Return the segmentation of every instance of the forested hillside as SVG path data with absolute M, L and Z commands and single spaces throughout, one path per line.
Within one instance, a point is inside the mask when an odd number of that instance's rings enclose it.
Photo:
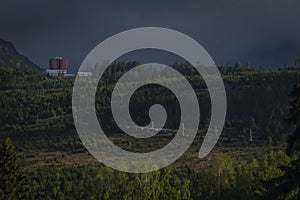
M 283 121 L 287 117 L 288 105 L 288 96 L 291 91 L 292 86 L 299 80 L 300 70 L 293 70 L 280 70 L 276 71 L 262 70 L 239 70 L 224 74 L 223 77 L 227 93 L 228 107 L 226 124 L 222 136 L 230 140 L 244 141 L 248 136 L 248 131 L 251 127 L 254 132 L 254 138 L 258 141 L 283 141 L 289 132 L 289 129 Z M 8 67 L 0 67 L 0 84 L 1 113 L 3 113 L 0 120 L 2 134 L 31 131 L 36 129 L 41 130 L 60 127 L 73 128 L 71 105 L 71 95 L 74 78 L 51 77 L 43 76 L 37 71 L 33 70 L 26 72 L 21 69 L 16 69 Z M 155 103 L 161 103 L 166 106 L 168 117 L 165 127 L 177 129 L 180 116 L 180 108 L 176 103 L 176 97 L 163 88 L 147 86 L 136 91 L 131 101 L 131 108 L 132 116 L 141 124 L 147 123 L 147 117 L 142 117 L 138 115 L 148 112 L 146 105 L 151 105 Z M 120 131 L 115 124 L 111 115 L 110 102 L 110 97 L 115 83 L 122 74 L 127 70 L 138 64 L 134 62 L 130 63 L 115 63 L 106 71 L 105 76 L 101 79 L 97 93 L 96 109 L 105 129 L 109 132 L 118 132 Z M 201 111 L 201 122 L 200 127 L 205 128 L 209 121 L 210 106 L 209 95 L 205 88 L 205 83 L 199 75 L 192 71 L 190 67 L 185 65 L 178 65 L 173 67 L 184 73 L 196 92 L 198 98 Z
M 74 128 L 71 105 L 73 78 L 43 76 L 39 71 L 25 66 L 13 68 L 6 66 L 0 67 L 0 134 L 1 144 L 0 176 L 5 178 L 0 181 L 0 199 L 7 199 L 10 194 L 13 200 L 20 196 L 36 199 L 273 199 L 274 181 L 286 175 L 286 168 L 292 166 L 296 157 L 289 157 L 285 152 L 287 138 L 295 129 L 286 122 L 289 115 L 289 96 L 295 83 L 299 81 L 300 72 L 297 68 L 276 70 L 255 70 L 248 66 L 220 67 L 226 88 L 228 104 L 226 123 L 220 139 L 214 151 L 204 160 L 199 160 L 198 151 L 209 122 L 210 110 L 209 96 L 202 78 L 187 64 L 174 64 L 173 67 L 185 75 L 196 92 L 201 110 L 201 121 L 198 134 L 195 141 L 187 153 L 169 167 L 155 172 L 143 174 L 131 174 L 118 172 L 102 165 L 89 155 L 79 139 Z M 112 64 L 100 81 L 96 96 L 96 108 L 99 119 L 111 140 L 125 149 L 139 151 L 147 151 L 154 148 L 153 143 L 162 146 L 171 140 L 173 136 L 167 135 L 156 136 L 153 140 L 144 143 L 126 138 L 115 124 L 110 109 L 110 96 L 116 82 L 121 75 L 138 64 L 137 62 L 120 62 Z M 180 111 L 174 95 L 163 88 L 151 86 L 139 88 L 131 100 L 131 110 L 133 118 L 141 125 L 148 123 L 146 106 L 155 103 L 162 103 L 167 110 L 168 118 L 165 127 L 177 129 Z M 253 141 L 249 141 L 249 128 L 253 129 Z M 11 175 L 15 178 L 13 184 L 9 184 Z M 297 190 L 291 190 L 290 196 L 297 194 Z M 22 189 L 14 191 L 14 187 Z M 9 136 L 11 140 L 5 140 Z
M 30 67 L 37 69 L 39 69 L 40 68 L 29 59 L 25 56 L 19 53 L 11 42 L 4 40 L 0 38 L 0 66 L 8 66 L 13 68 Z

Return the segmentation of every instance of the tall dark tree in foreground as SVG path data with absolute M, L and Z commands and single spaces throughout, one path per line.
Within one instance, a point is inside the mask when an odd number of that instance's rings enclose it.
M 22 171 L 19 164 L 19 160 L 10 139 L 7 138 L 1 145 L 0 150 L 0 199 L 10 200 L 21 199 L 30 199 L 30 189 L 28 185 L 26 183 L 26 178 L 22 173 Z
M 294 159 L 289 166 L 285 168 L 286 174 L 276 179 L 271 180 L 268 184 L 272 186 L 269 193 L 267 195 L 267 199 L 287 199 L 292 200 L 292 199 L 296 200 L 300 199 L 300 140 L 300 81 L 294 87 L 292 92 L 290 96 L 290 117 L 288 121 L 291 125 L 295 126 L 294 132 L 288 139 L 288 143 L 287 152 L 290 157 Z
M 300 82 L 298 82 L 294 87 L 292 92 L 290 96 L 291 99 L 290 104 L 290 115 L 289 122 L 290 124 L 295 126 L 296 128 L 293 134 L 293 135 L 290 136 L 288 142 L 288 147 L 287 151 L 289 155 L 293 155 L 298 154 L 300 153 Z

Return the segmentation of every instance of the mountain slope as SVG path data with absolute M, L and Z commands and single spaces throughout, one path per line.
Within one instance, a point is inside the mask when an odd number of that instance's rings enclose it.
M 31 68 L 39 69 L 39 66 L 32 62 L 30 59 L 23 55 L 19 53 L 11 42 L 4 40 L 0 38 L 0 66 L 6 66 L 15 68 L 24 67 L 33 67 Z

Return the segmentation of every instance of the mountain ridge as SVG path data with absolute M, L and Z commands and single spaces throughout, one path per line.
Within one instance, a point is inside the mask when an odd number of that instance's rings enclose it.
M 6 66 L 14 68 L 23 67 L 30 67 L 36 69 L 41 69 L 41 68 L 27 57 L 24 55 L 18 52 L 18 51 L 15 47 L 12 42 L 0 38 L 0 66 Z

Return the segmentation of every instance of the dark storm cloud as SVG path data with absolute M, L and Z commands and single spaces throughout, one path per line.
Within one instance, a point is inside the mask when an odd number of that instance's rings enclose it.
M 21 52 L 27 55 L 37 63 L 45 67 L 48 66 L 48 57 L 59 55 L 67 57 L 74 68 L 79 66 L 82 60 L 93 47 L 108 37 L 119 32 L 132 28 L 144 26 L 157 26 L 171 28 L 182 32 L 192 37 L 204 46 L 216 61 L 218 63 L 232 62 L 237 60 L 248 61 L 257 66 L 278 67 L 286 63 L 291 64 L 296 57 L 300 57 L 300 38 L 299 34 L 300 28 L 299 24 L 300 14 L 298 10 L 300 6 L 300 1 L 296 0 L 221 0 L 199 1 L 144 1 L 78 1 L 60 1 L 56 0 L 48 1 L 28 0 L 24 1 L 12 0 L 8 2 L 2 2 L 0 10 L 0 37 L 12 41 Z

